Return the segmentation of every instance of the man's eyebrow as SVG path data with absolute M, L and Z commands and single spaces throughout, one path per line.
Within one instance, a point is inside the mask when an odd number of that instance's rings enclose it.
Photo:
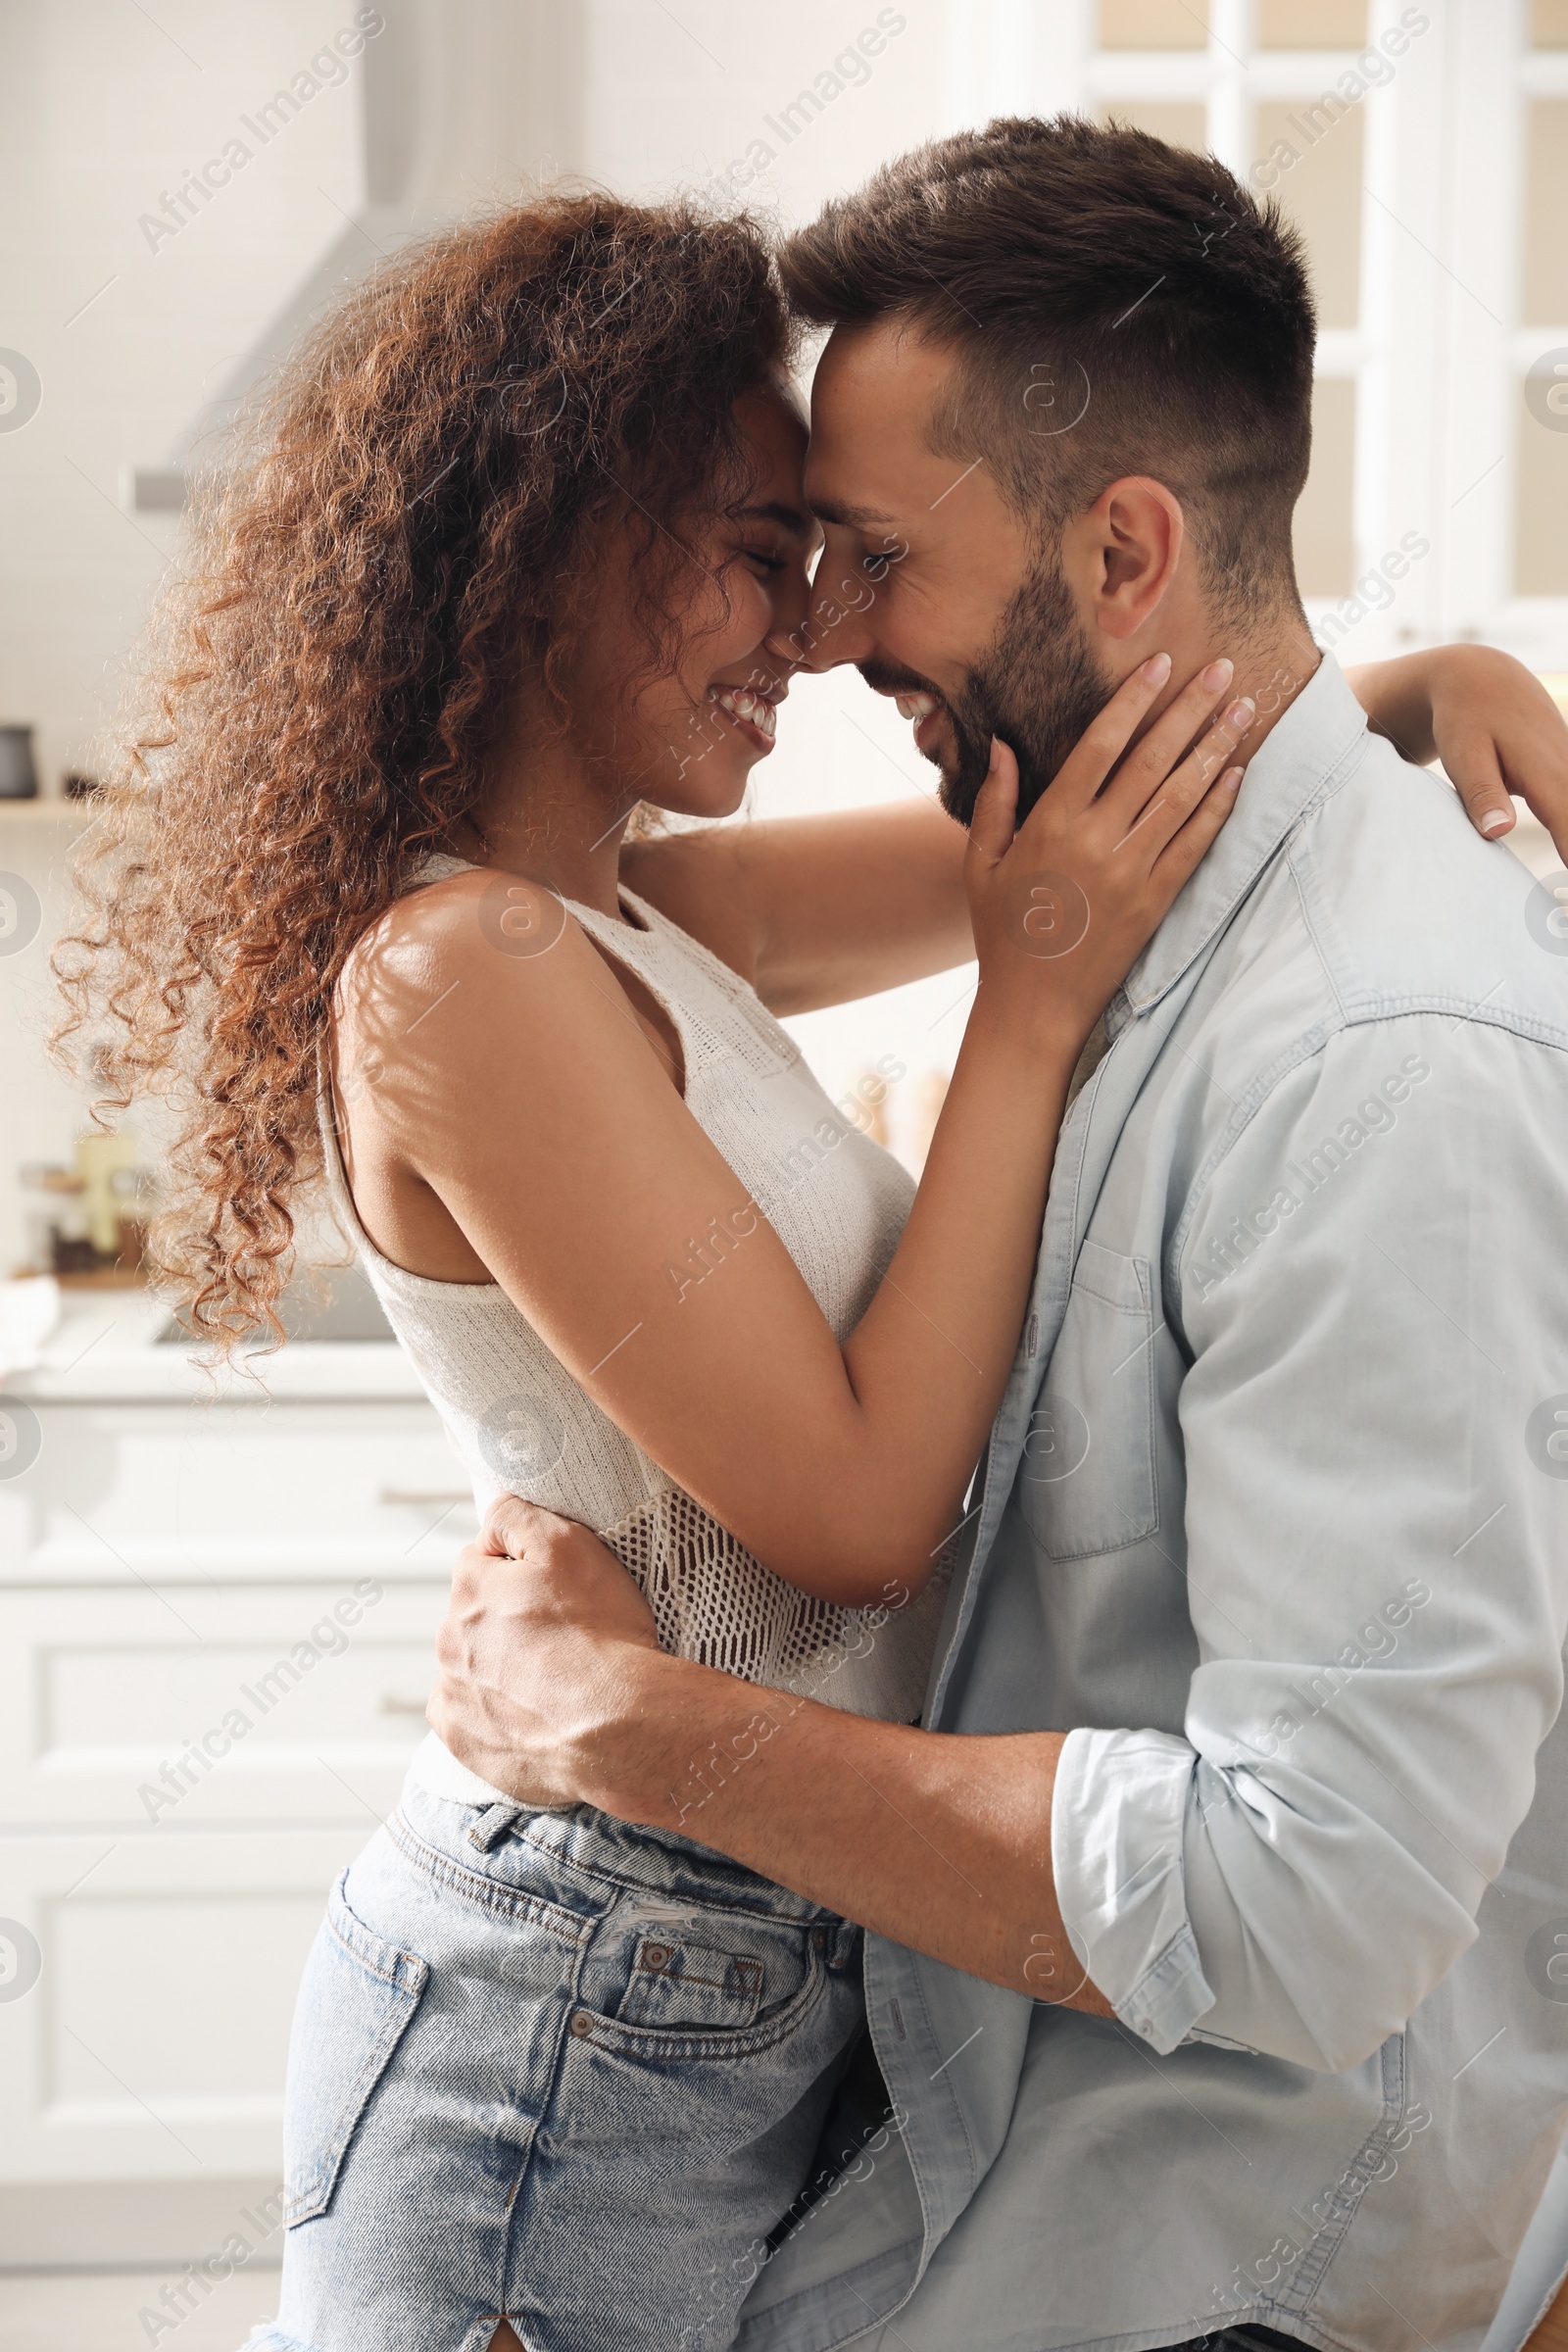
M 813 512 L 820 521 L 842 527 L 862 529 L 874 525 L 893 526 L 896 518 L 884 513 L 853 505 L 847 505 L 828 499 L 813 500 Z
M 742 517 L 773 520 L 793 536 L 804 539 L 813 536 L 815 526 L 813 518 L 803 511 L 782 502 L 767 502 L 743 508 L 738 512 Z

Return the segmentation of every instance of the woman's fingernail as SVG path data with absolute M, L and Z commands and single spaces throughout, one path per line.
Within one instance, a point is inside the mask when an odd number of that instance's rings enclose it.
M 1156 687 L 1164 683 L 1171 670 L 1171 657 L 1166 653 L 1159 653 L 1148 660 L 1142 666 L 1141 675 L 1147 683 Z
M 995 773 L 999 764 L 1002 748 L 1002 740 L 993 734 L 991 741 L 990 757 L 987 771 L 988 775 Z
M 1234 672 L 1234 664 L 1229 659 L 1222 659 L 1210 664 L 1201 675 L 1200 684 L 1206 692 L 1217 694 L 1228 684 Z
M 1244 770 L 1240 767 L 1233 767 L 1225 772 L 1220 781 L 1221 788 L 1233 793 L 1239 788 L 1243 778 Z
M 1237 700 L 1228 710 L 1225 715 L 1226 723 L 1243 731 L 1250 725 L 1255 715 L 1255 704 L 1251 698 L 1244 697 Z
M 1498 809 L 1494 809 L 1482 819 L 1480 828 L 1483 833 L 1490 836 L 1511 827 L 1514 820 L 1511 813 Z

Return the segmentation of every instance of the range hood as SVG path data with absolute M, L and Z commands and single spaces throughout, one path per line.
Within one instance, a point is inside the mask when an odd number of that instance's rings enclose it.
M 556 0 L 377 0 L 385 28 L 368 41 L 357 63 L 363 144 L 363 199 L 354 216 L 303 270 L 297 287 L 179 435 L 162 464 L 125 467 L 122 501 L 132 513 L 177 513 L 185 502 L 187 482 L 257 386 L 272 374 L 305 330 L 341 292 L 406 242 L 475 206 L 582 168 L 584 7 Z

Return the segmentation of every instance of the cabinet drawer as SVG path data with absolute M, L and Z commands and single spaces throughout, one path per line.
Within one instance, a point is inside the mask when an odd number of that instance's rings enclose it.
M 128 1838 L 107 1851 L 96 1837 L 0 1838 L 0 1885 L 6 1889 L 0 1930 L 35 1981 L 0 2003 L 0 2177 L 13 2180 L 200 2180 L 220 2174 L 277 2177 L 287 2038 L 299 1978 L 334 1876 L 367 1841 L 368 1824 L 352 1829 Z
M 392 1583 L 371 1575 L 230 1587 L 201 1584 L 0 1591 L 0 1785 L 7 1827 L 90 1822 L 166 1841 L 217 1821 L 374 1821 L 394 1803 L 409 1757 L 426 1730 L 422 1713 L 434 1674 L 433 1640 L 447 1601 L 446 1578 Z
M 12 1580 L 56 1577 L 112 1581 L 118 1576 L 186 1577 L 287 1570 L 357 1573 L 411 1560 L 445 1568 L 474 1524 L 470 1482 L 433 1407 L 418 1399 L 255 1404 L 38 1401 L 39 1451 L 25 1474 L 0 1486 L 0 1574 Z

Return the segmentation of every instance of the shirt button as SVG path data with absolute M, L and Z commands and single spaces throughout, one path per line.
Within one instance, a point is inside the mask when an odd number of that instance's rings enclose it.
M 572 2015 L 569 2024 L 569 2031 L 574 2036 L 585 2037 L 593 2033 L 594 2021 L 590 2013 L 579 2011 Z

